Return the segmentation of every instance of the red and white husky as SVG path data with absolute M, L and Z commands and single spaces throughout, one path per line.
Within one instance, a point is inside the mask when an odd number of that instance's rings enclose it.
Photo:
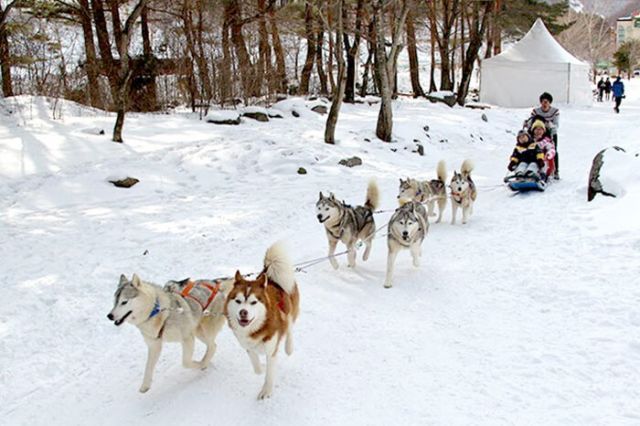
M 234 284 L 226 300 L 225 312 L 229 325 L 242 347 L 246 349 L 256 374 L 263 374 L 259 358 L 260 354 L 266 354 L 266 375 L 264 384 L 257 399 L 269 398 L 272 394 L 276 367 L 276 358 L 281 341 L 285 339 L 285 351 L 289 356 L 293 350 L 292 326 L 299 313 L 299 294 L 292 266 L 282 246 L 276 243 L 267 250 L 264 260 L 264 269 L 255 280 L 245 280 L 240 271 L 236 272 Z

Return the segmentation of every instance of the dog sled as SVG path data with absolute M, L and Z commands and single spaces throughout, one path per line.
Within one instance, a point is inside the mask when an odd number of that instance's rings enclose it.
M 552 140 L 552 136 L 549 132 L 543 117 L 539 116 L 533 117 L 534 126 L 527 126 L 518 133 L 518 143 L 512 155 L 512 163 L 510 163 L 510 170 L 515 169 L 513 174 L 509 174 L 505 176 L 504 181 L 511 190 L 515 192 L 522 192 L 537 191 L 542 192 L 546 190 L 556 170 L 556 155 L 555 144 Z M 531 146 L 535 147 L 535 152 L 538 157 L 535 162 L 530 156 L 529 159 L 521 157 L 514 159 L 518 150 L 523 150 L 527 143 L 534 144 L 527 147 L 529 153 L 534 152 Z M 544 133 L 537 132 L 538 139 L 534 139 L 534 131 L 535 127 L 544 128 Z M 522 162 L 531 162 L 528 164 L 521 164 L 516 162 L 519 158 Z M 527 142 L 527 136 L 531 139 Z M 520 167 L 514 167 L 515 163 Z

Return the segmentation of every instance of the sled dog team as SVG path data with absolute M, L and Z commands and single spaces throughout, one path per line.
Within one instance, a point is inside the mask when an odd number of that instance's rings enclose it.
M 248 280 L 238 270 L 233 278 L 210 280 L 196 280 L 168 281 L 163 287 L 142 280 L 135 274 L 129 279 L 122 274 L 115 293 L 113 308 L 107 316 L 117 327 L 127 321 L 139 329 L 149 350 L 140 392 L 144 393 L 150 389 L 155 368 L 164 342 L 179 342 L 182 346 L 182 366 L 191 369 L 206 369 L 216 351 L 216 338 L 226 320 L 241 346 L 246 350 L 255 374 L 262 374 L 263 370 L 259 355 L 266 355 L 266 371 L 264 384 L 258 395 L 258 400 L 271 397 L 275 380 L 277 355 L 283 343 L 286 355 L 291 355 L 293 348 L 292 327 L 299 313 L 299 294 L 292 265 L 281 244 L 277 243 L 266 250 L 262 270 L 255 280 Z M 400 180 L 398 199 L 400 203 L 388 223 L 388 257 L 385 287 L 391 287 L 394 263 L 399 250 L 410 249 L 414 266 L 418 267 L 422 243 L 428 232 L 428 217 L 434 215 L 435 203 L 440 210 L 436 222 L 440 222 L 446 205 L 446 170 L 444 162 L 440 161 L 437 167 L 437 179 L 422 182 L 415 179 Z M 368 259 L 376 229 L 373 215 L 379 204 L 379 193 L 375 182 L 369 182 L 364 206 L 352 207 L 336 199 L 332 193 L 327 198 L 320 192 L 320 198 L 316 204 L 318 220 L 324 225 L 329 243 L 329 260 L 334 268 L 339 268 L 334 256 L 337 243 L 341 241 L 347 246 L 349 267 L 356 267 L 356 244 L 361 241 L 366 245 L 363 260 Z M 455 224 L 457 208 L 462 208 L 462 222 L 466 223 L 472 211 L 477 192 L 470 174 L 474 165 L 468 160 L 464 160 L 459 173 L 455 171 L 449 185 L 452 203 L 452 224 Z M 205 353 L 199 362 L 193 359 L 196 338 L 206 345 Z
M 446 164 L 441 160 L 437 166 L 437 179 L 421 181 L 412 178 L 400 179 L 398 199 L 400 206 L 395 211 L 388 224 L 387 235 L 388 254 L 386 275 L 384 286 L 388 288 L 392 286 L 392 279 L 395 260 L 399 252 L 404 249 L 409 249 L 413 259 L 414 266 L 419 267 L 422 243 L 427 234 L 429 225 L 428 217 L 435 216 L 435 204 L 439 205 L 436 223 L 440 222 L 447 203 L 446 176 Z M 333 267 L 337 269 L 338 264 L 334 256 L 338 241 L 344 243 L 347 248 L 348 267 L 356 267 L 356 246 L 361 241 L 365 246 L 363 257 L 364 262 L 368 259 L 376 228 L 373 215 L 379 204 L 379 193 L 376 183 L 372 180 L 368 186 L 364 205 L 353 207 L 337 199 L 333 193 L 326 197 L 321 191 L 316 206 L 318 221 L 324 225 L 329 245 L 328 257 Z M 462 163 L 460 174 L 456 170 L 449 184 L 452 209 L 452 224 L 456 223 L 457 209 L 462 208 L 462 223 L 466 224 L 473 211 L 473 204 L 477 196 L 477 191 L 471 176 L 473 165 L 469 159 Z

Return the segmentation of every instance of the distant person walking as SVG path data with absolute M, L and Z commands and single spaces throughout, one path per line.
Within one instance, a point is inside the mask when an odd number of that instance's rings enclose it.
M 601 77 L 597 84 L 597 89 L 598 95 L 597 100 L 598 102 L 602 102 L 603 100 L 603 96 L 605 89 L 605 83 L 603 78 Z
M 612 84 L 608 76 L 605 82 L 605 97 L 606 101 L 609 101 L 612 88 Z
M 622 100 L 624 97 L 624 85 L 621 80 L 620 76 L 618 76 L 612 86 L 613 96 L 615 103 L 614 109 L 617 113 L 621 112 L 619 108 Z

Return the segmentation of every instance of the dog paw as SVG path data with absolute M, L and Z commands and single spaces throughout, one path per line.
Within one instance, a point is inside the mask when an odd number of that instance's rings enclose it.
M 337 261 L 333 260 L 331 260 L 331 264 L 333 268 L 337 270 L 339 267 L 339 265 Z
M 254 373 L 257 375 L 261 375 L 263 372 L 263 368 L 264 366 L 262 364 L 258 366 L 254 366 Z
M 146 385 L 144 384 L 139 388 L 139 392 L 141 393 L 145 393 L 150 389 L 150 385 Z
M 416 259 L 414 259 L 413 262 L 413 266 L 417 268 L 418 267 L 420 266 L 420 261 Z
M 384 288 L 390 288 L 392 287 L 392 283 L 389 282 L 384 284 Z
M 263 387 L 263 388 L 260 393 L 259 393 L 257 398 L 258 400 L 262 400 L 268 398 L 270 398 L 272 394 L 272 389 L 268 389 Z

